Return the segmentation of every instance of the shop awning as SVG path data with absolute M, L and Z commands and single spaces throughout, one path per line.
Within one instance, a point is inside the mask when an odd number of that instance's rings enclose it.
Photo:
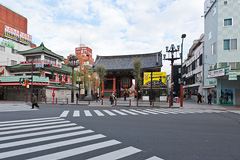
M 183 88 L 187 88 L 196 87 L 200 86 L 200 84 L 192 84 L 190 85 L 184 85 Z

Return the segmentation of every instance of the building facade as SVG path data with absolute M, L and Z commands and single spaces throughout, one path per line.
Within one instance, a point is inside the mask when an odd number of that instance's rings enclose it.
M 203 61 L 204 41 L 204 35 L 202 34 L 199 39 L 193 41 L 193 43 L 190 49 L 189 48 L 189 52 L 187 55 L 187 59 L 184 61 L 183 66 L 183 76 L 184 84 L 183 89 L 184 87 L 184 93 L 186 98 L 190 98 L 194 100 L 197 100 L 197 95 L 199 92 L 202 96 L 203 94 Z
M 204 46 L 204 92 L 205 98 L 208 93 L 216 93 L 216 104 L 222 104 L 239 105 L 240 103 L 240 63 L 240 53 L 239 49 L 240 43 L 240 36 L 239 32 L 240 20 L 239 16 L 240 12 L 240 0 L 206 0 L 204 7 L 204 32 L 205 36 L 204 41 L 205 45 Z

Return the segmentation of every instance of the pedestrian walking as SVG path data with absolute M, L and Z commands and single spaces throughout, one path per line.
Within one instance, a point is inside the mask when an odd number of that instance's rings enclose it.
M 115 98 L 114 93 L 111 93 L 110 98 L 111 105 L 114 104 L 114 100 Z
M 39 106 L 37 102 L 37 97 L 33 92 L 32 97 L 33 95 L 32 100 L 32 108 L 33 110 L 35 105 L 39 110 Z
M 197 96 L 198 98 L 197 103 L 200 103 L 198 102 L 202 103 L 202 96 L 199 92 Z
M 137 97 L 138 95 L 137 99 L 139 100 L 141 96 L 141 92 L 139 91 L 138 92 L 138 93 Z
M 208 104 L 212 105 L 211 104 L 212 96 L 210 92 L 208 95 Z
M 126 101 L 127 94 L 125 90 L 124 93 L 124 101 Z
M 76 95 L 77 101 L 79 99 L 79 95 L 77 91 Z
M 96 102 L 97 102 L 101 101 L 99 99 L 99 95 L 96 91 Z

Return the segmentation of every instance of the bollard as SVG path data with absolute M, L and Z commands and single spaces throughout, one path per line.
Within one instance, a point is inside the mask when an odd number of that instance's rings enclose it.
M 76 104 L 78 104 L 78 99 L 76 99 Z
M 131 105 L 131 99 L 129 99 L 129 108 Z
M 154 106 L 154 99 L 152 105 Z
M 115 101 L 115 105 L 117 105 L 117 98 Z
M 67 105 L 68 103 L 68 97 L 67 99 Z
M 90 100 L 88 100 L 89 104 L 90 106 Z
M 101 99 L 101 105 L 103 105 L 103 99 Z
M 45 103 L 47 103 L 47 98 L 45 98 Z
M 137 101 L 137 107 L 138 105 L 138 99 Z
M 57 97 L 56 99 L 56 105 L 57 103 Z

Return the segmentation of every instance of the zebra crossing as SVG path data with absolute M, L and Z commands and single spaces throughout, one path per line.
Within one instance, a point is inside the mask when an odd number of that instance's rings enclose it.
M 98 117 L 111 116 L 118 116 L 135 115 L 133 116 L 142 115 L 154 115 L 163 114 L 161 115 L 171 114 L 175 115 L 176 114 L 188 114 L 207 113 L 220 113 L 225 112 L 227 111 L 214 110 L 210 110 L 192 109 L 157 109 L 152 108 L 150 109 L 111 109 L 105 110 L 107 109 L 99 110 L 74 110 L 70 112 L 69 110 L 65 110 L 61 113 L 59 117 L 63 118 L 68 117 L 80 117 L 82 116 L 87 117 L 100 116 Z
M 0 159 L 12 159 L 10 160 L 19 159 L 38 160 L 47 159 L 51 160 L 64 159 L 70 159 L 107 160 L 115 160 L 125 158 L 134 159 L 135 154 L 144 154 L 143 159 L 152 160 L 164 160 L 160 158 L 155 156 L 150 157 L 146 155 L 145 152 L 139 149 L 132 146 L 126 146 L 119 141 L 118 140 L 110 139 L 106 136 L 95 132 L 82 126 L 79 126 L 76 124 L 59 117 L 52 117 L 48 118 L 43 118 L 23 120 L 11 121 L 0 122 Z

